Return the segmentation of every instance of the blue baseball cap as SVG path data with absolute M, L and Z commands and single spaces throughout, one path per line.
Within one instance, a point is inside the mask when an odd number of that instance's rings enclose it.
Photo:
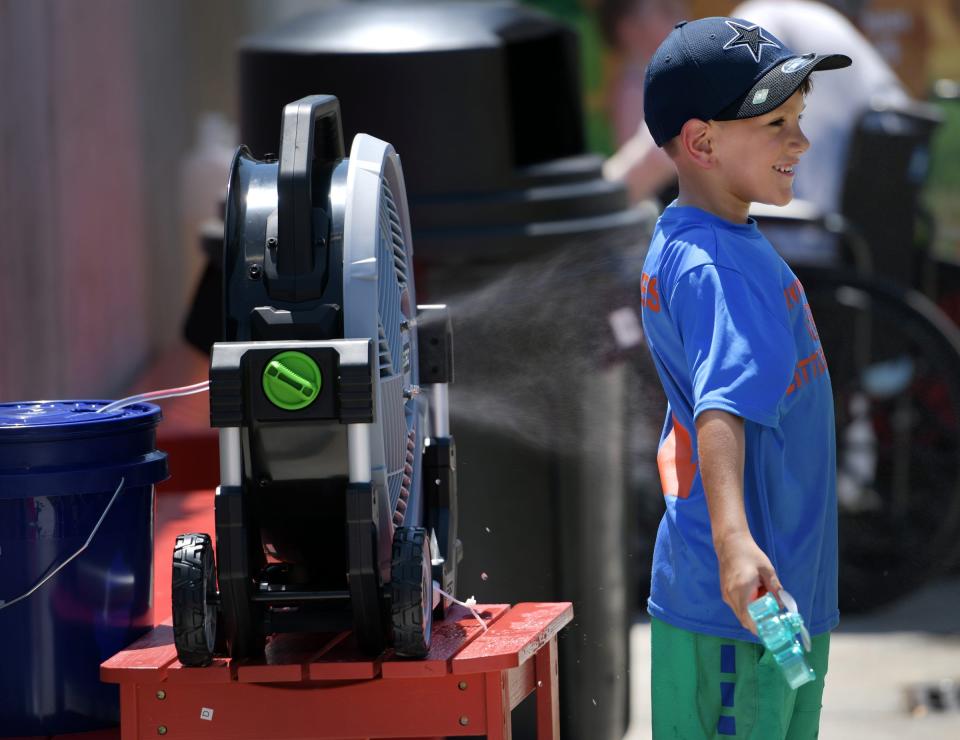
M 704 120 L 730 120 L 748 118 L 770 112 L 785 102 L 813 71 L 846 68 L 852 60 L 844 54 L 797 54 L 759 25 L 737 18 L 711 17 L 677 24 L 653 55 L 647 68 L 644 87 L 644 110 L 645 120 L 655 142 L 660 147 L 678 134 L 686 121 L 694 118 Z

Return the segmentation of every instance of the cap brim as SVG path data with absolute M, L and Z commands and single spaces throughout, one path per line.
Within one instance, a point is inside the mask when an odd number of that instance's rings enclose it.
M 840 54 L 806 54 L 780 61 L 764 74 L 754 86 L 713 118 L 717 120 L 731 120 L 755 117 L 770 112 L 784 103 L 813 72 L 838 69 L 850 66 L 852 61 L 848 56 Z

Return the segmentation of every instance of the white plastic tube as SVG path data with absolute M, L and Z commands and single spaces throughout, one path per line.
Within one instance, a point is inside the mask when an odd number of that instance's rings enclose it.
M 132 404 L 145 401 L 151 401 L 165 398 L 189 395 L 204 392 L 209 389 L 209 381 L 202 381 L 202 382 L 187 386 L 158 390 L 127 397 L 113 402 L 96 410 L 96 413 L 107 413 L 118 410 Z
M 434 580 L 434 590 L 442 596 L 459 605 L 469 610 L 474 617 L 480 624 L 484 631 L 487 631 L 488 627 L 486 623 L 474 607 L 476 603 L 476 599 L 471 597 L 465 601 L 461 601 L 442 590 Z

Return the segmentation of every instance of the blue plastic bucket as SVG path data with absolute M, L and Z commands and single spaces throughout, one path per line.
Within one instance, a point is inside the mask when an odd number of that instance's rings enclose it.
M 99 665 L 152 627 L 153 485 L 167 477 L 166 454 L 155 449 L 155 431 L 161 416 L 158 406 L 140 403 L 106 415 L 93 413 L 107 401 L 60 401 L 0 404 L 0 686 L 0 737 L 60 734 L 93 730 L 119 722 L 119 687 L 99 682 Z M 42 583 L 30 596 L 14 601 Z M 70 561 L 88 540 L 90 545 Z

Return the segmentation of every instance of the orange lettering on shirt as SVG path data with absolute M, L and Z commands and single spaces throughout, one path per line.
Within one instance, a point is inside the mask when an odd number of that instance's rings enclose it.
M 786 301 L 788 310 L 792 309 L 794 305 L 799 305 L 801 302 L 804 295 L 802 285 L 797 278 L 794 282 L 783 291 Z
M 827 366 L 825 356 L 823 352 L 822 347 L 818 347 L 816 351 L 799 362 L 795 370 L 794 381 L 786 390 L 786 395 L 789 395 L 812 380 L 821 377 L 827 373 Z
M 644 272 L 641 277 L 641 304 L 653 312 L 660 312 L 660 299 L 657 287 L 657 276 L 652 277 Z
M 804 303 L 803 308 L 804 309 L 806 322 L 808 333 L 811 338 L 815 343 L 819 344 L 820 340 L 812 312 L 808 303 Z
M 659 474 L 664 495 L 677 497 L 683 499 L 688 498 L 698 465 L 693 460 L 693 454 L 690 434 L 677 420 L 674 414 L 672 420 L 673 428 L 658 450 L 657 459 Z

